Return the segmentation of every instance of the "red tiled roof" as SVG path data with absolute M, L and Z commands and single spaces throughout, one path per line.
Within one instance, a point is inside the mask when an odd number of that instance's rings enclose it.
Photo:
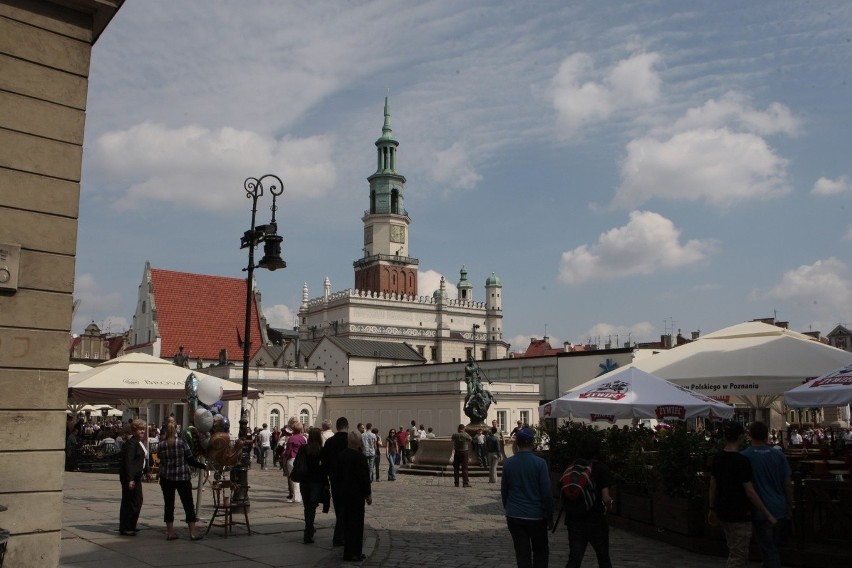
M 539 356 L 554 355 L 563 351 L 562 349 L 558 349 L 552 348 L 548 341 L 544 339 L 539 340 L 537 339 L 531 339 L 530 344 L 524 354 L 516 354 L 516 357 L 532 357 Z
M 161 343 L 160 357 L 170 358 L 177 354 L 180 346 L 184 346 L 185 353 L 193 359 L 217 359 L 221 348 L 227 349 L 228 361 L 242 361 L 243 347 L 239 344 L 243 340 L 245 320 L 246 283 L 244 279 L 186 273 L 151 268 L 151 277 Z M 252 297 L 251 332 L 252 356 L 262 345 L 261 329 L 257 313 L 256 298 Z

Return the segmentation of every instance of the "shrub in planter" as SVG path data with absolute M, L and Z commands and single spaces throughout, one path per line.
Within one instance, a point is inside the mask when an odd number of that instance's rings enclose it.
M 657 453 L 653 471 L 655 480 L 654 499 L 654 522 L 656 526 L 682 534 L 699 535 L 703 532 L 707 483 L 706 471 L 707 455 L 715 452 L 715 444 L 705 439 L 704 434 L 688 431 L 684 423 L 677 423 L 672 430 L 661 431 L 656 446 Z

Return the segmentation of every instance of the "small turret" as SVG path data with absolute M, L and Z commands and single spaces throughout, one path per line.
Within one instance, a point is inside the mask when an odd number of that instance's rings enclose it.
M 468 301 L 472 301 L 473 297 L 473 285 L 467 280 L 467 271 L 465 265 L 463 265 L 460 271 L 460 279 L 457 286 L 458 292 L 458 300 Z

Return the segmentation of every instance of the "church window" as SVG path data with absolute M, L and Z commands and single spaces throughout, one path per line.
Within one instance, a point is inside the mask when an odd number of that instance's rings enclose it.
M 416 347 L 417 348 L 419 355 L 423 356 L 424 354 L 424 346 L 420 345 Z
M 430 347 L 430 360 L 433 361 L 437 361 L 437 351 L 436 347 Z
M 391 213 L 396 214 L 400 214 L 399 201 L 399 190 L 396 188 L 394 188 L 391 193 Z
M 269 424 L 270 429 L 274 429 L 280 427 L 280 413 L 278 409 L 272 409 L 270 413 Z
M 472 358 L 473 354 L 473 349 L 471 348 L 466 348 L 466 359 L 468 359 Z

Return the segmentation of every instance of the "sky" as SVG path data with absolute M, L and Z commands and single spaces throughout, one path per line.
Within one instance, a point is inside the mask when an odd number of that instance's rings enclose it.
M 675 2 L 293 1 L 147 0 L 125 3 L 93 48 L 84 150 L 73 331 L 79 334 L 90 321 L 114 333 L 130 326 L 146 260 L 155 268 L 242 278 L 249 256 L 238 245 L 251 220 L 251 203 L 243 189 L 244 179 L 273 173 L 285 181 L 277 217 L 287 269 L 256 272 L 264 312 L 273 326 L 292 328 L 306 282 L 311 298 L 320 296 L 327 276 L 334 292 L 354 287 L 353 262 L 362 255 L 363 223 L 386 95 L 390 97 L 392 131 L 399 142 L 397 170 L 406 177 L 405 206 L 411 216 L 409 255 L 420 259 L 419 295 L 432 294 L 442 276 L 454 286 L 464 264 L 478 301 L 484 300 L 484 280 L 494 273 L 503 281 L 504 339 L 522 352 L 532 338 L 616 346 L 656 340 L 664 333 L 703 334 L 750 319 L 775 317 L 796 330 L 830 332 L 837 324 L 852 324 L 852 2 L 838 1 Z M 258 224 L 269 221 L 271 198 L 259 200 Z

